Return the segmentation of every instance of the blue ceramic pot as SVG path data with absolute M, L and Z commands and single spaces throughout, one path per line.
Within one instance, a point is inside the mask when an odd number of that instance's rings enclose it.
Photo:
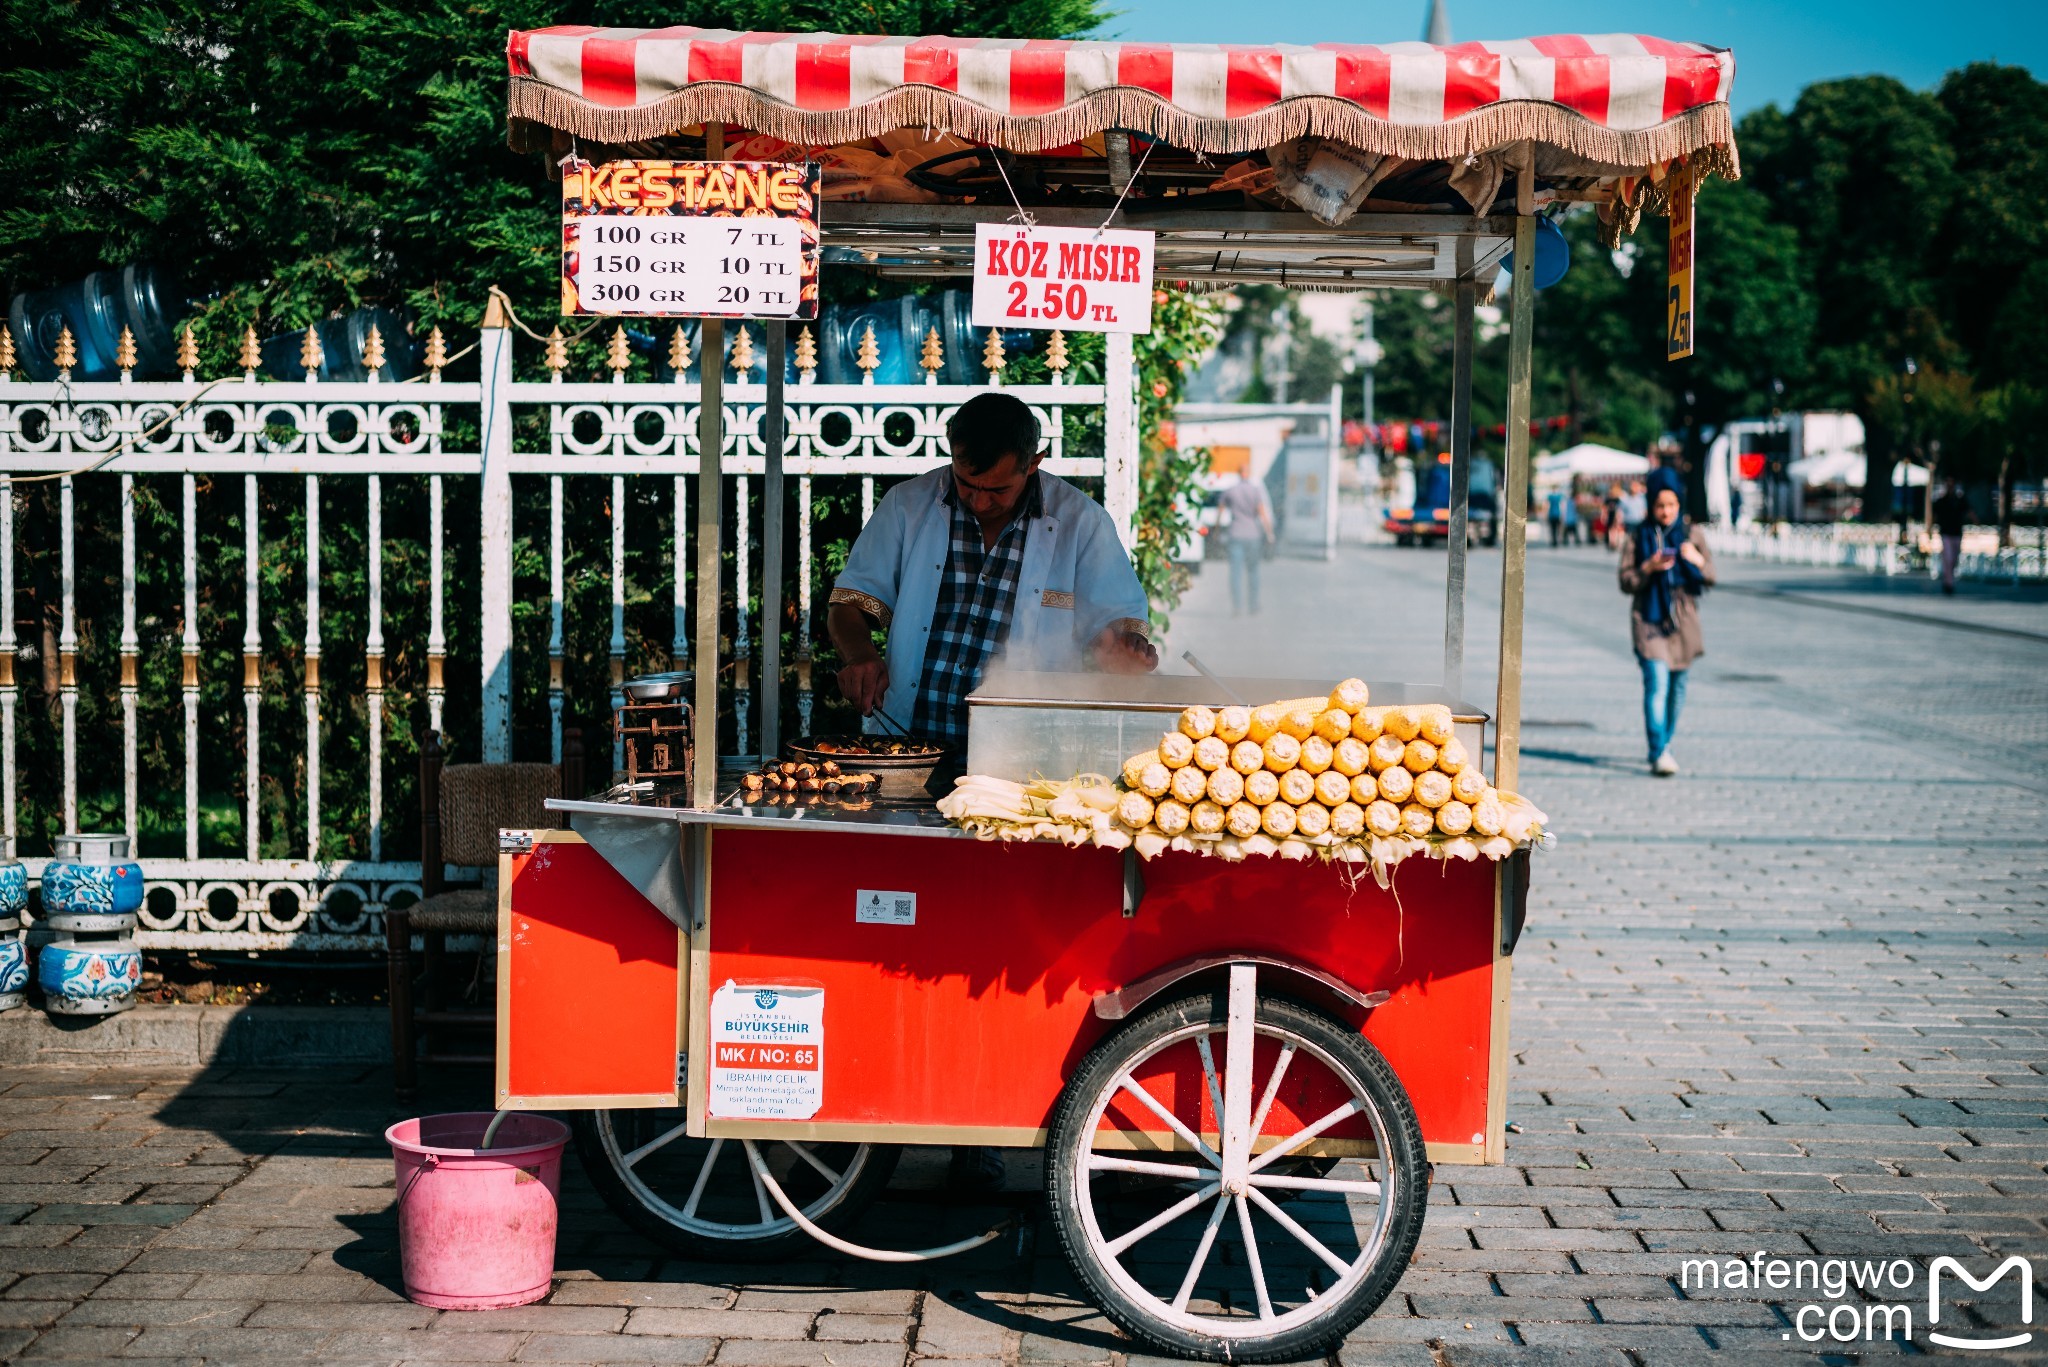
M 0 935 L 0 1010 L 5 1010 L 21 1004 L 29 977 L 29 966 L 24 942 L 19 933 Z
M 44 917 L 134 915 L 144 899 L 144 879 L 140 865 L 128 859 L 127 837 L 109 834 L 81 834 L 55 837 L 55 853 L 42 873 L 42 904 Z
M 26 867 L 13 857 L 0 858 L 0 921 L 19 917 L 26 908 L 28 879 Z
M 134 994 L 141 981 L 141 954 L 136 944 L 128 939 L 83 941 L 61 939 L 43 946 L 38 957 L 38 975 L 48 1011 L 58 1014 L 110 1014 L 134 1006 Z

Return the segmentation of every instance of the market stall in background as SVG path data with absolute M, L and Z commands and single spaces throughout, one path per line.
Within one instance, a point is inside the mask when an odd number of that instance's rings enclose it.
M 1734 173 L 1728 52 L 1634 36 L 1554 37 L 1493 44 L 1228 48 L 564 28 L 511 35 L 513 140 L 564 181 L 572 301 L 587 311 L 703 315 L 696 353 L 723 357 L 725 316 L 767 318 L 765 477 L 783 477 L 783 349 L 804 347 L 803 228 L 785 240 L 771 186 L 812 174 L 819 273 L 970 280 L 969 321 L 997 349 L 1005 330 L 1106 333 L 1106 393 L 1130 394 L 1134 337 L 1170 292 L 1261 282 L 1308 289 L 1431 288 L 1451 297 L 1457 321 L 1445 523 L 1450 565 L 1441 679 L 1374 679 L 1371 603 L 1329 630 L 1350 642 L 1353 679 L 1272 680 L 1244 659 L 1144 677 L 992 671 L 971 694 L 965 753 L 872 720 L 867 735 L 778 737 L 769 659 L 759 749 L 722 757 L 717 581 L 726 414 L 716 365 L 703 364 L 697 403 L 699 612 L 691 672 L 642 684 L 675 746 L 659 749 L 653 712 L 621 713 L 633 760 L 607 792 L 555 802 L 571 831 L 509 832 L 501 865 L 498 1106 L 578 1110 L 586 1163 L 622 1216 L 690 1257 L 774 1257 L 806 1235 L 855 1256 L 914 1261 L 982 1245 L 1001 1228 L 923 1251 L 864 1248 L 849 1231 L 906 1144 L 1044 1146 L 1051 1212 L 1076 1273 L 1122 1330 L 1149 1347 L 1221 1361 L 1324 1355 L 1392 1290 L 1416 1244 L 1433 1163 L 1498 1163 L 1504 1154 L 1508 982 L 1544 815 L 1517 791 L 1531 331 L 1541 215 L 1589 201 L 1616 238 L 1647 208 L 1688 216 L 1698 176 Z M 1488 709 L 1463 698 L 1473 310 L 1505 265 L 1512 325 L 1497 695 Z M 1110 408 L 1104 498 L 1128 542 L 1142 535 L 1133 404 Z M 656 247 L 715 292 L 682 299 L 650 266 Z M 1674 355 L 1691 347 L 1690 295 L 1679 287 L 1666 332 Z M 763 618 L 779 621 L 782 584 L 760 584 Z M 762 542 L 780 544 L 780 498 L 766 504 Z

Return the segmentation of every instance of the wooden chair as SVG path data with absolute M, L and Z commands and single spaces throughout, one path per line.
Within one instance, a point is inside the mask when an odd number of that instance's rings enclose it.
M 446 1002 L 443 982 L 446 941 L 449 934 L 478 934 L 487 938 L 483 954 L 491 953 L 497 926 L 498 831 L 562 825 L 544 805 L 548 798 L 582 793 L 582 740 L 578 728 L 565 729 L 561 766 L 537 763 L 445 764 L 440 734 L 428 732 L 420 763 L 422 897 L 416 904 L 386 911 L 388 973 L 395 1088 L 401 1098 L 414 1092 L 418 1062 L 488 1064 L 494 1059 L 495 1002 L 470 1005 Z M 447 887 L 446 865 L 482 868 L 482 886 Z M 419 999 L 416 1005 L 411 944 L 416 933 L 423 942 Z

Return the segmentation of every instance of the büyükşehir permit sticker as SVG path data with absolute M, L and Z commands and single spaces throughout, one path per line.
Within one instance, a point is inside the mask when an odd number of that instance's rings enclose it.
M 824 988 L 809 986 L 741 985 L 729 981 L 714 992 L 711 1004 L 711 1061 L 707 1111 L 714 1117 L 737 1119 L 809 1119 L 822 1108 Z

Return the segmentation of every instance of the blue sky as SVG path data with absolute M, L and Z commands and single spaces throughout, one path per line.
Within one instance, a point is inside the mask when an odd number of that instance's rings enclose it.
M 1455 40 L 1506 38 L 1561 32 L 1641 32 L 1733 48 L 1737 58 L 1735 105 L 1739 114 L 1769 101 L 1789 106 L 1803 86 L 1819 79 L 1873 73 L 1893 74 L 1915 88 L 1931 88 L 1947 70 L 1974 60 L 1996 60 L 2048 75 L 2048 0 L 1970 0 L 1940 5 L 1894 0 L 1576 0 L 1513 3 L 1509 0 L 1446 0 Z M 1281 4 L 1248 4 L 1243 0 L 1110 0 L 1122 13 L 1105 28 L 1105 36 L 1156 41 L 1223 42 L 1384 41 L 1421 38 L 1426 0 L 1288 0 Z

